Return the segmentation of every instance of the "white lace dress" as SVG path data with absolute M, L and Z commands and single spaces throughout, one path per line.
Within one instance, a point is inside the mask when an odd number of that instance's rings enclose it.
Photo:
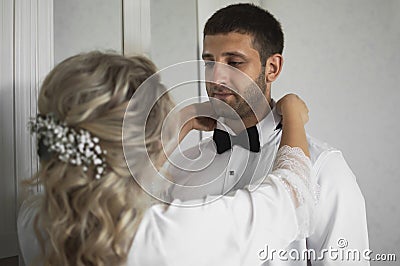
M 318 187 L 311 173 L 311 165 L 310 161 L 299 148 L 292 148 L 288 146 L 283 146 L 278 151 L 277 157 L 272 173 L 268 175 L 257 189 L 251 192 L 246 188 L 212 201 L 211 197 L 193 202 L 196 207 L 180 207 L 172 205 L 155 205 L 146 212 L 135 236 L 128 258 L 127 265 L 171 265 L 176 266 L 185 265 L 260 265 L 268 258 L 268 254 L 274 250 L 283 249 L 296 239 L 302 238 L 311 234 L 313 229 L 313 214 L 318 198 Z M 21 249 L 25 262 L 29 263 L 38 253 L 32 225 L 33 218 L 37 212 L 38 204 L 29 199 L 21 208 L 18 219 L 18 232 Z M 178 206 L 180 202 L 172 202 Z

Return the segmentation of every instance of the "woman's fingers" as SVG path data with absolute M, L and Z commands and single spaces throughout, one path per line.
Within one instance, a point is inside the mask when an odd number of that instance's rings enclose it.
M 184 124 L 190 124 L 190 129 L 194 129 L 202 131 L 210 131 L 214 129 L 216 125 L 217 116 L 210 102 L 197 103 L 186 106 L 180 110 L 180 114 L 181 120 Z
M 287 94 L 278 101 L 276 107 L 279 114 L 283 116 L 283 120 L 286 116 L 290 115 L 299 114 L 304 124 L 308 122 L 309 118 L 308 114 L 309 110 L 306 104 L 298 95 L 294 94 Z

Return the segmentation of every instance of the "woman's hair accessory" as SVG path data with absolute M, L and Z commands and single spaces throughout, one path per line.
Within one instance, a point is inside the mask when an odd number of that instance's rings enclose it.
M 102 150 L 99 144 L 99 138 L 91 136 L 91 134 L 86 130 L 80 129 L 78 132 L 69 126 L 64 122 L 57 121 L 52 113 L 47 115 L 37 115 L 36 119 L 32 119 L 29 123 L 31 134 L 36 133 L 39 148 L 38 151 L 40 157 L 42 157 L 41 150 L 43 148 L 45 153 L 49 154 L 54 152 L 58 154 L 58 159 L 64 162 L 79 166 L 83 165 L 83 169 L 86 173 L 90 165 L 94 165 L 96 173 L 94 178 L 100 179 L 104 172 L 106 165 L 104 155 L 106 154 L 106 150 Z

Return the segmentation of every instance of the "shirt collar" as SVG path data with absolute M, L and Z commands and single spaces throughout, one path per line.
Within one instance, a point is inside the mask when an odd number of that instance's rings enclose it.
M 280 129 L 279 125 L 280 125 L 282 119 L 281 115 L 278 114 L 276 107 L 276 103 L 272 98 L 271 100 L 271 110 L 256 126 L 259 132 L 260 144 L 262 146 L 267 143 L 270 138 L 274 133 Z
M 267 143 L 271 136 L 275 132 L 280 129 L 279 124 L 280 124 L 282 119 L 280 115 L 278 113 L 276 107 L 276 103 L 272 98 L 271 101 L 271 110 L 256 126 L 258 130 L 259 134 L 260 145 L 262 146 Z M 224 122 L 224 118 L 219 118 L 218 121 L 216 128 L 222 130 L 226 131 L 230 134 L 232 135 L 236 135 L 231 128 L 229 128 Z

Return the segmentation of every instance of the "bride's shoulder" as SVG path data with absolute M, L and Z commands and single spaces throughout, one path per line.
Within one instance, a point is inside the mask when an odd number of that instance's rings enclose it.
M 18 238 L 21 251 L 25 262 L 32 262 L 40 253 L 39 247 L 40 247 L 39 243 L 36 237 L 34 229 L 34 222 L 37 215 L 40 209 L 41 204 L 43 199 L 42 195 L 33 195 L 24 200 L 22 204 L 19 209 L 17 221 L 17 226 Z
M 28 223 L 32 220 L 39 210 L 40 207 L 43 199 L 43 196 L 40 194 L 35 194 L 37 195 L 32 195 L 25 199 L 19 209 L 18 215 L 18 219 L 17 223 L 20 224 L 24 224 Z

